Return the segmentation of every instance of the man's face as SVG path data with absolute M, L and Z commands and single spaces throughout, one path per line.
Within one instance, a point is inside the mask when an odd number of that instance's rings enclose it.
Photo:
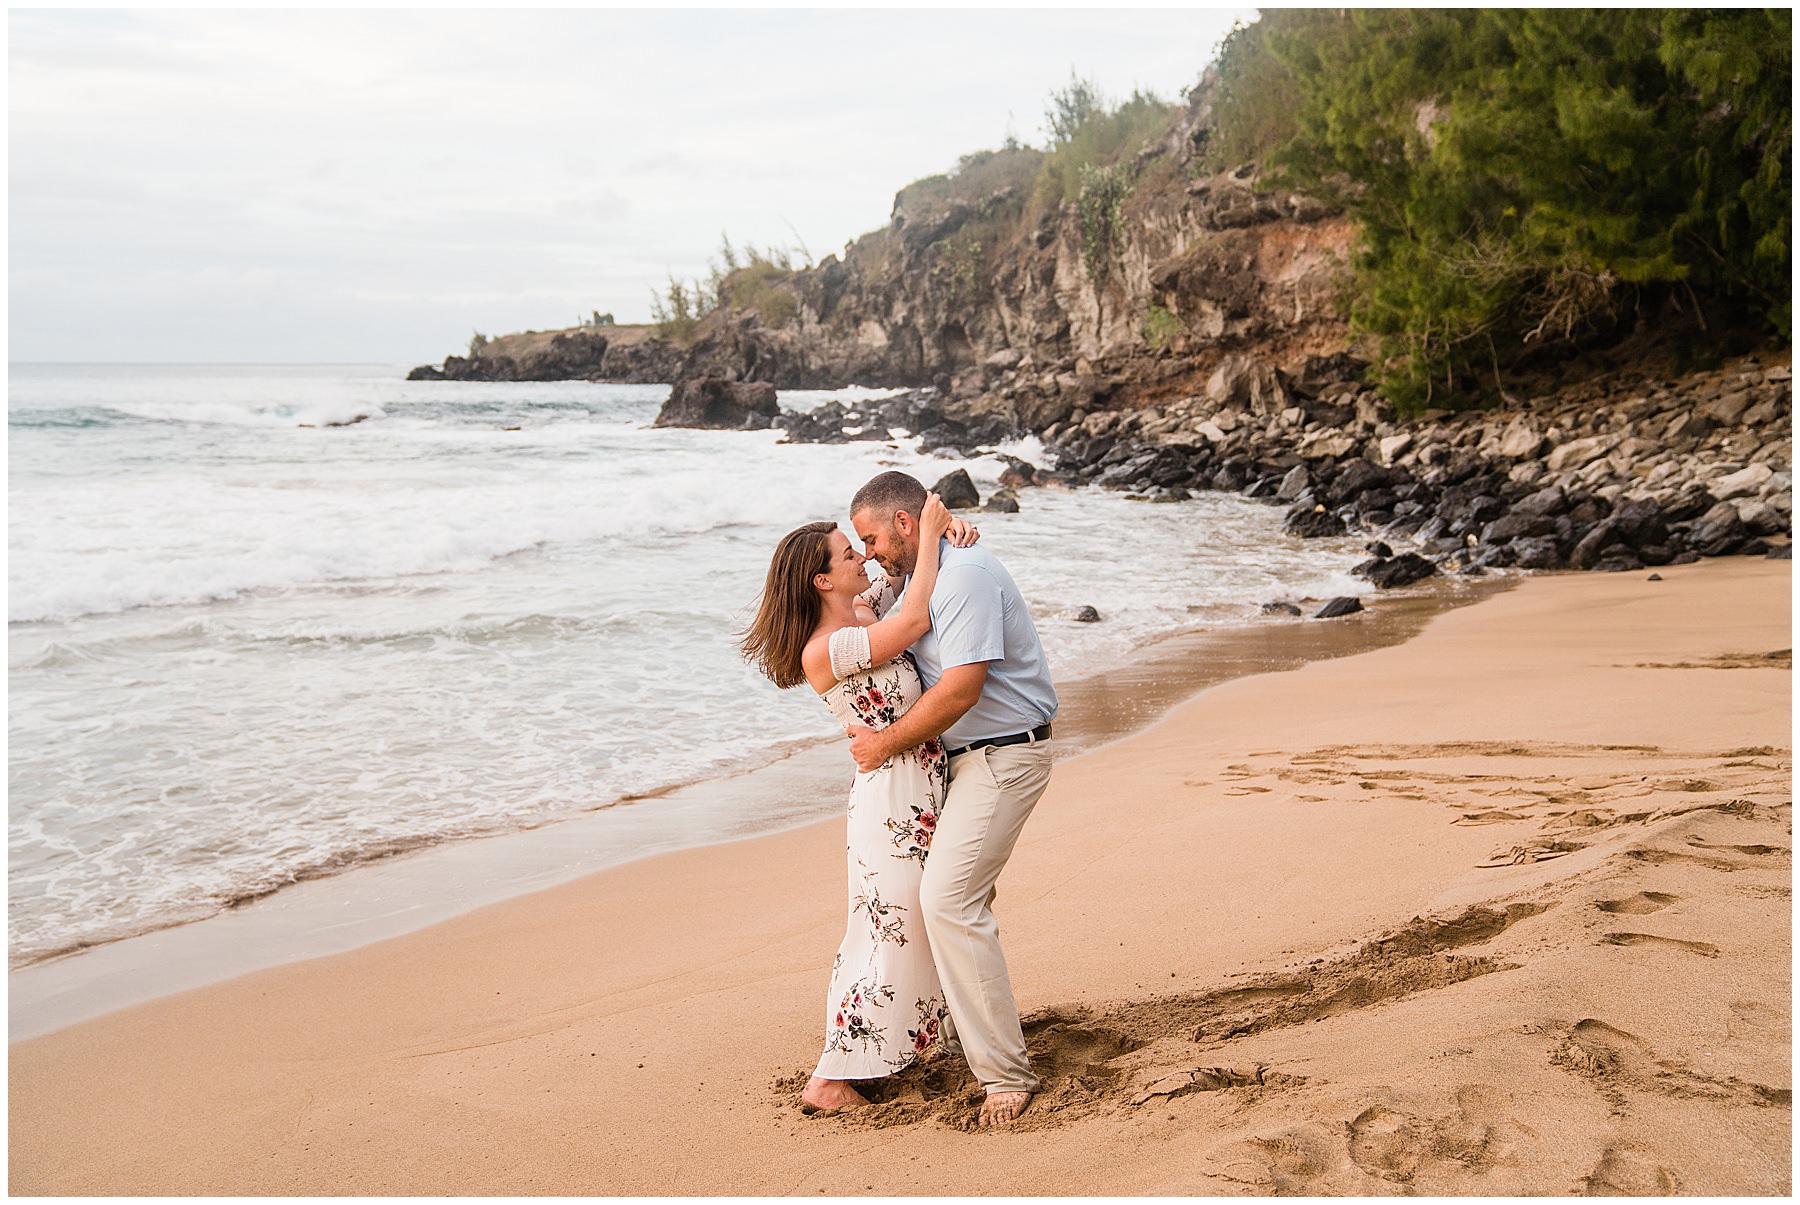
M 901 527 L 911 528 L 911 517 L 902 512 L 896 514 L 892 523 L 884 524 L 878 521 L 872 512 L 865 510 L 852 515 L 852 524 L 868 555 L 877 561 L 891 580 L 897 581 L 913 572 L 917 557 L 916 534 L 911 540 L 902 532 Z

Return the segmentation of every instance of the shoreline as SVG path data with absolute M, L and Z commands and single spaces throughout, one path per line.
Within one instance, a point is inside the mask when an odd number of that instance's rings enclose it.
M 992 1191 L 1016 1194 L 1784 1194 L 1791 1185 L 1791 576 L 1788 565 L 1737 560 L 1629 574 L 1539 576 L 1478 606 L 1441 613 L 1408 642 L 1231 681 L 1187 700 L 1147 728 L 1062 761 L 1002 881 L 998 906 L 1034 1061 L 1048 1086 L 1021 1122 L 1000 1135 L 972 1130 L 979 1090 L 946 1058 L 884 1083 L 877 1105 L 842 1117 L 802 1118 L 792 1088 L 817 1053 L 818 991 L 843 922 L 840 834 L 827 824 L 641 860 L 349 953 L 275 968 L 114 1014 L 11 1047 L 11 1190 L 16 1193 L 237 1193 L 893 1195 Z
M 770 763 L 716 778 L 690 781 L 575 817 L 511 832 L 437 843 L 292 884 L 198 920 L 152 930 L 14 967 L 8 971 L 9 1043 L 33 1038 L 128 1007 L 283 964 L 335 954 L 416 931 L 486 906 L 669 852 L 737 842 L 838 819 L 845 776 L 834 742 L 800 748 Z M 1057 686 L 1063 699 L 1058 738 L 1063 757 L 1073 756 L 1138 731 L 1190 697 L 1231 678 L 1290 669 L 1318 660 L 1347 656 L 1409 639 L 1433 616 L 1513 587 L 1515 578 L 1438 579 L 1402 593 L 1371 597 L 1368 610 L 1344 619 L 1321 621 L 1266 618 L 1243 626 L 1205 627 L 1174 633 L 1137 648 L 1124 663 Z M 746 794 L 777 811 L 748 822 L 733 818 Z

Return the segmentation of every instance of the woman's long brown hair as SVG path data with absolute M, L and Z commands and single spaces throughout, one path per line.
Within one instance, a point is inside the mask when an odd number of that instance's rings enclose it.
M 743 655 L 780 688 L 791 688 L 806 680 L 800 657 L 805 645 L 817 627 L 822 614 L 822 601 L 812 582 L 814 575 L 830 571 L 830 534 L 838 528 L 832 521 L 810 523 L 787 534 L 776 544 L 756 616 L 739 640 Z

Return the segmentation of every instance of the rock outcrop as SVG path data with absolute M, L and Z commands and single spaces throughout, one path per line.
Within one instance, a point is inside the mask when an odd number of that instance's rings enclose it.
M 780 412 L 775 386 L 762 382 L 733 382 L 720 377 L 706 377 L 677 383 L 653 422 L 653 426 L 723 429 L 766 429 Z
M 1365 567 L 1370 580 L 1396 585 L 1436 570 L 1479 572 L 1488 567 L 1619 569 L 1765 551 L 1791 533 L 1791 352 L 1785 349 L 1677 380 L 1620 371 L 1490 411 L 1434 412 L 1404 422 L 1366 380 L 1337 297 L 1354 230 L 1343 215 L 1310 198 L 1267 189 L 1254 165 L 1210 175 L 1200 169 L 1212 114 L 1204 81 L 1163 135 L 1122 168 L 1134 181 L 1114 222 L 1096 228 L 1072 202 L 1038 213 L 1030 199 L 1044 156 L 1028 147 L 967 157 L 957 175 L 919 181 L 897 194 L 890 223 L 804 271 L 772 273 L 703 320 L 684 343 L 642 326 L 509 336 L 421 375 L 505 381 L 540 375 L 653 383 L 704 378 L 802 389 L 883 384 L 908 391 L 879 403 L 825 405 L 808 414 L 760 410 L 795 443 L 918 437 L 920 448 L 968 454 L 1029 432 L 1044 440 L 1052 466 L 1009 465 L 1003 486 L 1091 483 L 1155 501 L 1179 500 L 1197 489 L 1232 490 L 1287 508 L 1287 530 L 1302 537 L 1365 531 L 1408 546 Z
M 1337 268 L 1353 236 L 1348 219 L 1308 198 L 1261 190 L 1254 166 L 1195 178 L 1210 115 L 1209 88 L 1202 86 L 1159 139 L 1126 165 L 1136 182 L 1098 252 L 1073 200 L 1034 216 L 1030 199 L 1044 153 L 1025 147 L 969 157 L 955 176 L 922 180 L 897 193 L 889 223 L 813 266 L 764 283 L 758 304 L 719 308 L 705 318 L 685 345 L 630 326 L 580 331 L 493 339 L 478 357 L 414 371 L 421 378 L 514 380 L 530 378 L 663 382 L 706 376 L 773 382 L 778 388 L 934 387 L 946 414 L 957 421 L 1039 431 L 1080 409 L 1129 408 L 1191 393 L 1224 371 L 1220 388 L 1250 389 L 1265 408 L 1285 405 L 1263 365 L 1298 366 L 1306 356 L 1340 351 L 1348 329 L 1334 301 Z M 560 349 L 557 339 L 580 336 L 585 350 L 579 357 Z
M 481 354 L 469 357 L 448 356 L 441 367 L 421 366 L 408 373 L 408 380 L 519 381 L 605 379 L 603 365 L 611 344 L 608 334 L 590 327 L 552 333 L 534 340 L 516 336 L 511 339 L 521 345 L 516 354 L 484 348 Z M 503 346 L 506 341 L 497 339 L 494 344 Z

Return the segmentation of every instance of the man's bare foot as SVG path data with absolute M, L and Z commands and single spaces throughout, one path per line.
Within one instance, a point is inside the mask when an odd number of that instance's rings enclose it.
M 1009 1124 L 1025 1112 L 1033 1096 L 1031 1092 L 997 1092 L 988 1095 L 981 1108 L 978 1121 L 981 1127 L 1001 1127 Z
M 802 1111 L 808 1115 L 821 1112 L 833 1112 L 843 1109 L 866 1105 L 871 1103 L 853 1088 L 848 1081 L 824 1079 L 815 1076 L 810 1078 L 807 1086 L 802 1093 Z

